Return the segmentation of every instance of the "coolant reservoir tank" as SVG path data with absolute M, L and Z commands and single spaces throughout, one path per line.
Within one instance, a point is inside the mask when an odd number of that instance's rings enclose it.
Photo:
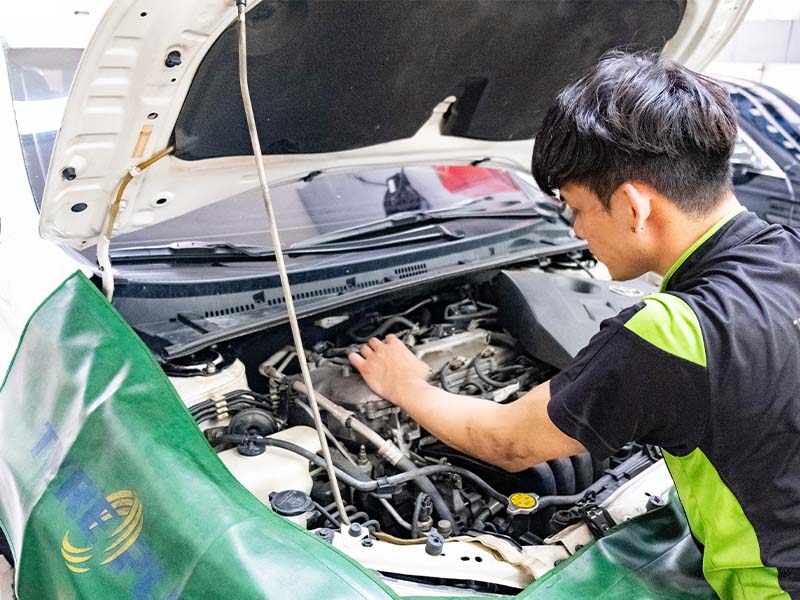
M 200 375 L 185 377 L 170 376 L 169 379 L 188 408 L 215 395 L 242 389 L 248 389 L 244 363 L 236 359 L 229 365 L 210 375 Z
M 200 402 L 216 398 L 228 392 L 239 390 L 249 390 L 244 365 L 237 358 L 227 366 L 212 374 L 179 377 L 169 376 L 170 381 L 187 407 L 191 407 Z M 225 426 L 230 420 L 226 418 L 206 420 L 199 425 L 202 430 L 212 427 Z
M 287 490 L 300 490 L 309 494 L 312 487 L 312 479 L 309 473 L 309 461 L 295 453 L 282 449 L 268 446 L 262 454 L 255 456 L 243 456 L 235 447 L 217 454 L 237 480 L 241 483 L 263 503 L 269 506 L 269 493 Z M 293 443 L 313 453 L 320 451 L 319 436 L 314 429 L 306 426 L 295 426 L 276 433 L 268 437 Z M 305 528 L 306 522 L 306 515 L 289 518 Z

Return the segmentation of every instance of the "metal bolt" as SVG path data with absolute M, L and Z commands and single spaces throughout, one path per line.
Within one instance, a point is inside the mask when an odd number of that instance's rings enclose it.
M 316 531 L 316 535 L 323 539 L 329 543 L 332 543 L 334 539 L 334 535 L 333 531 L 329 528 L 321 528 Z
M 648 500 L 646 506 L 646 510 L 648 511 L 663 507 L 667 504 L 666 501 L 659 496 L 655 495 L 651 495 Z

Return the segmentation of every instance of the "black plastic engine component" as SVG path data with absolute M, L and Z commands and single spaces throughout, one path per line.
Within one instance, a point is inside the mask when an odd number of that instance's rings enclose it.
M 279 429 L 276 421 L 272 414 L 262 409 L 256 408 L 242 410 L 232 417 L 228 427 L 228 433 L 240 435 L 257 435 L 263 437 L 271 435 Z
M 170 360 L 163 360 L 161 363 L 162 367 L 166 374 L 172 377 L 183 377 L 206 376 L 213 375 L 224 369 L 233 363 L 235 357 L 225 349 L 208 348 L 187 356 Z
M 658 291 L 654 286 L 641 279 L 621 283 L 577 278 L 529 270 L 509 271 L 501 272 L 492 282 L 495 289 L 499 321 L 519 342 L 522 347 L 534 357 L 560 369 L 565 368 L 578 351 L 588 344 L 591 338 L 599 329 L 601 321 L 615 315 L 625 308 L 641 301 L 645 295 Z
M 596 464 L 588 453 L 573 457 L 554 460 L 543 463 L 516 473 L 509 473 L 485 462 L 462 454 L 440 442 L 420 447 L 420 453 L 425 456 L 437 459 L 446 458 L 450 463 L 469 469 L 485 480 L 502 493 L 510 494 L 521 489 L 533 491 L 541 496 L 554 495 L 570 495 L 587 488 L 604 470 L 606 464 Z

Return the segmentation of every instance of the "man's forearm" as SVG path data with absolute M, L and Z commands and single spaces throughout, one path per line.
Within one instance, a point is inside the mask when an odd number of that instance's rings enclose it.
M 543 383 L 512 403 L 501 405 L 486 399 L 451 394 L 427 383 L 428 365 L 415 356 L 396 336 L 389 334 L 384 342 L 372 337 L 361 349 L 359 353 L 353 352 L 347 356 L 374 392 L 398 405 L 423 427 L 444 442 L 454 448 L 510 471 L 517 471 L 544 461 L 581 452 L 583 447 L 556 427 L 548 415 L 550 396 L 549 382 Z
M 517 456 L 514 451 L 515 446 L 509 423 L 508 406 L 480 398 L 453 394 L 421 381 L 416 381 L 403 388 L 391 399 L 428 431 L 451 447 L 501 467 L 509 469 L 519 468 L 521 461 L 532 464 L 537 461 L 535 456 Z

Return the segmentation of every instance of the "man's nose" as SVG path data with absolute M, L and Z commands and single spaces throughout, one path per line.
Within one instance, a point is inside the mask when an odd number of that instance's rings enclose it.
M 577 238 L 581 239 L 585 239 L 582 224 L 579 219 L 575 219 L 572 225 L 573 232 Z

